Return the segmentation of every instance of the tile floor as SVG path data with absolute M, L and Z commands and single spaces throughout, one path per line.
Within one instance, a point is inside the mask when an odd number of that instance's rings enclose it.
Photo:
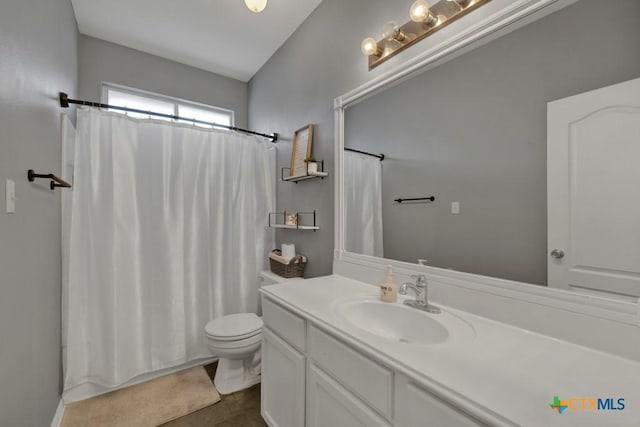
M 250 388 L 230 395 L 221 395 L 222 401 L 215 404 L 195 412 L 162 425 L 164 427 L 199 427 L 203 426 L 218 427 L 262 427 L 266 425 L 260 414 L 260 383 Z M 217 363 L 205 367 L 212 381 L 214 376 Z

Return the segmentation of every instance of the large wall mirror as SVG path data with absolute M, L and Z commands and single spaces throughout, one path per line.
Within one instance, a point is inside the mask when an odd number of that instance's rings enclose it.
M 582 0 L 480 47 L 347 106 L 344 110 L 343 202 L 344 247 L 345 251 L 544 286 L 575 289 L 634 302 L 640 294 L 640 110 L 640 82 L 629 82 L 640 77 L 640 3 L 636 0 L 620 0 L 608 6 L 600 0 Z M 556 218 L 548 215 L 548 199 L 558 199 L 571 209 L 563 224 L 549 224 Z M 592 91 L 622 83 L 628 85 L 588 95 Z M 567 230 L 574 234 L 554 240 L 554 228 L 560 234 Z M 385 155 L 384 160 L 347 149 Z M 555 136 L 550 128 L 553 119 L 559 122 Z M 559 139 L 548 151 L 548 136 Z M 550 102 L 576 96 L 571 100 L 548 106 Z M 635 102 L 626 95 L 636 89 Z M 578 279 L 568 277 L 572 273 L 584 274 Z

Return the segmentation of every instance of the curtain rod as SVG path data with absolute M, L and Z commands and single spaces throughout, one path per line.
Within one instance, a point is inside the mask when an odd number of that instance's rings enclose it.
M 208 125 L 212 126 L 259 136 L 264 137 L 274 142 L 278 141 L 278 133 L 266 134 L 240 128 L 233 126 L 224 125 L 213 122 L 208 122 L 190 118 L 186 118 L 175 115 L 149 111 L 125 107 L 93 102 L 78 100 L 74 99 L 70 99 L 66 93 L 60 92 L 59 95 L 60 106 L 64 108 L 68 108 L 70 104 L 75 104 L 99 108 L 118 110 L 127 112 L 131 112 L 173 119 L 174 120 L 188 121 L 194 123 Z
M 349 151 L 358 153 L 374 157 L 378 158 L 381 162 L 382 161 L 385 159 L 385 155 L 381 153 L 382 154 L 373 154 L 368 152 L 362 151 L 355 149 L 348 148 L 344 148 L 345 151 Z

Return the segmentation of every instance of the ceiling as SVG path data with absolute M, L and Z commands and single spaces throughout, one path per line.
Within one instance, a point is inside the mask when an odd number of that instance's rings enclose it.
M 270 0 L 262 13 L 256 14 L 248 10 L 243 0 L 72 0 L 75 16 L 81 33 L 243 81 L 248 81 L 316 8 L 322 0 Z

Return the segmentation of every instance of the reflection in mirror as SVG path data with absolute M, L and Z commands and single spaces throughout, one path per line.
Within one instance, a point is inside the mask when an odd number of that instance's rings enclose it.
M 640 80 L 629 81 L 640 77 L 640 1 L 622 0 L 602 14 L 602 1 L 584 0 L 359 102 L 345 110 L 345 147 L 373 153 L 385 153 L 385 161 L 345 152 L 345 247 L 347 251 L 415 263 L 423 258 L 429 266 L 628 299 L 640 296 L 640 194 L 632 189 L 640 180 L 640 167 L 624 158 L 640 158 Z M 435 202 L 396 203 L 397 198 L 420 198 L 434 195 Z M 556 123 L 555 135 L 547 122 L 548 103 L 568 97 L 572 98 L 549 105 L 549 123 Z M 549 202 L 549 223 L 560 220 L 561 226 L 548 228 L 547 198 Z M 604 87 L 621 83 L 628 86 Z
M 343 177 L 345 188 L 344 194 L 345 200 L 345 230 L 345 249 L 350 252 L 379 257 L 383 257 L 382 186 L 382 169 L 380 159 L 373 155 L 355 151 L 345 150 L 344 157 L 344 173 Z

